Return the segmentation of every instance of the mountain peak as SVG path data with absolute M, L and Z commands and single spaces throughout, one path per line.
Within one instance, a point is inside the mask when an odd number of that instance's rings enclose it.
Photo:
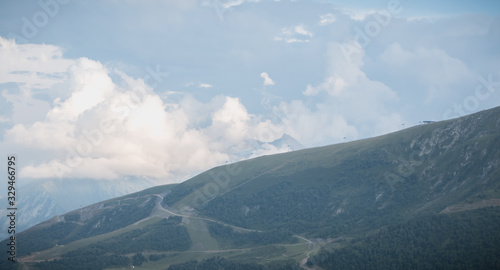
M 280 149 L 284 148 L 288 148 L 290 152 L 291 151 L 294 151 L 304 149 L 305 147 L 299 142 L 294 138 L 286 133 L 284 133 L 281 138 L 274 141 L 270 143 Z

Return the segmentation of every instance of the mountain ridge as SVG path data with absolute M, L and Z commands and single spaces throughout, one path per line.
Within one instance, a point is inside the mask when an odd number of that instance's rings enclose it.
M 131 263 L 135 254 L 161 254 L 166 257 L 157 261 L 144 259 L 145 267 L 161 264 L 165 266 L 182 264 L 194 259 L 209 260 L 215 253 L 232 262 L 250 264 L 255 257 L 264 266 L 273 261 L 292 269 L 300 264 L 306 268 L 306 261 L 323 261 L 311 258 L 323 248 L 327 252 L 347 248 L 367 235 L 372 235 L 389 226 L 443 214 L 445 210 L 460 207 L 466 215 L 481 215 L 470 205 L 489 207 L 500 198 L 500 107 L 460 118 L 417 126 L 389 134 L 362 140 L 256 158 L 213 168 L 179 184 L 154 187 L 140 192 L 98 203 L 64 215 L 36 226 L 19 235 L 21 243 L 47 243 L 21 255 L 24 264 L 46 269 L 84 258 L 93 250 L 110 254 L 105 260 Z M 160 227 L 177 235 L 164 235 L 163 243 L 178 243 L 167 251 L 147 244 L 149 232 L 157 231 Z M 140 247 L 128 246 L 129 240 L 139 238 Z M 47 259 L 53 263 L 38 265 L 37 261 Z M 49 239 L 42 238 L 42 232 L 52 235 Z M 485 209 L 487 215 L 497 214 Z M 104 263 L 98 267 L 110 267 Z

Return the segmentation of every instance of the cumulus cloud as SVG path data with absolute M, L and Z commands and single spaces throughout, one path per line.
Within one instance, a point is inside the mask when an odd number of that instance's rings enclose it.
M 238 62 L 226 62 L 221 66 L 212 65 L 213 59 L 199 57 L 203 68 L 194 71 L 173 73 L 178 82 L 160 84 L 161 99 L 141 78 L 134 78 L 91 59 L 68 59 L 63 57 L 61 48 L 52 45 L 20 44 L 0 38 L 0 63 L 0 74 L 2 110 L 0 121 L 8 130 L 2 134 L 3 144 L 36 153 L 21 171 L 27 177 L 55 177 L 59 171 L 63 177 L 86 177 L 112 179 L 125 175 L 144 175 L 168 182 L 231 160 L 226 149 L 250 139 L 271 142 L 286 132 L 308 146 L 321 145 L 372 136 L 399 129 L 407 117 L 419 117 L 433 105 L 439 116 L 453 97 L 462 103 L 464 97 L 473 93 L 478 80 L 471 70 L 496 69 L 494 57 L 484 52 L 493 51 L 496 38 L 469 35 L 490 33 L 496 22 L 481 21 L 473 27 L 463 28 L 471 19 L 457 17 L 464 24 L 454 24 L 448 31 L 442 24 L 449 19 L 442 19 L 433 24 L 420 21 L 409 22 L 398 17 L 397 27 L 383 28 L 383 34 L 371 39 L 369 46 L 359 46 L 359 52 L 352 55 L 348 62 L 340 49 L 356 25 L 367 25 L 361 21 L 374 11 L 342 11 L 349 16 L 319 8 L 292 22 L 289 17 L 273 20 L 271 13 L 232 18 L 228 34 L 240 39 L 221 47 L 218 43 L 208 45 L 208 55 L 222 55 L 227 48 L 242 54 L 249 65 L 242 70 L 229 70 L 237 76 L 226 89 L 217 74 L 224 74 Z M 300 75 L 278 84 L 272 96 L 264 91 L 260 94 L 267 95 L 258 109 L 259 97 L 235 92 L 232 96 L 222 95 L 200 101 L 187 93 L 197 87 L 208 88 L 213 84 L 227 93 L 243 88 L 248 90 L 275 84 L 268 73 L 261 72 L 261 81 L 246 71 L 271 65 L 269 60 L 283 68 L 279 70 L 274 67 L 272 75 L 282 77 Z M 245 1 L 206 1 L 217 5 L 223 10 L 240 7 Z M 256 25 L 252 44 L 248 35 L 239 35 L 242 25 L 247 26 Z M 254 155 L 283 151 L 270 145 Z M 300 53 L 293 47 L 282 51 L 284 43 L 301 43 Z M 148 57 L 167 65 L 172 57 L 167 53 L 163 58 Z M 191 72 L 200 72 L 211 78 L 210 84 Z M 213 28 L 217 31 L 199 37 L 205 38 L 221 32 L 216 23 Z M 193 62 L 187 61 L 182 70 L 192 68 Z M 454 91 L 470 91 L 464 96 L 459 96 Z M 185 85 L 188 89 L 182 89 L 182 83 L 194 79 Z M 181 32 L 193 30 L 188 26 Z M 420 95 L 424 101 L 415 101 Z M 463 87 L 472 82 L 472 87 Z
M 291 102 L 282 102 L 277 106 L 277 110 L 281 111 L 286 117 L 281 121 L 286 133 L 309 145 L 320 145 L 326 141 L 331 140 L 340 141 L 347 136 L 350 140 L 360 138 L 356 127 L 350 124 L 340 112 L 334 110 L 326 103 L 317 104 L 315 108 L 311 109 L 301 100 L 295 100 Z
M 379 57 L 381 64 L 385 64 L 387 69 L 394 74 L 398 74 L 398 77 L 405 77 L 406 80 L 417 82 L 427 86 L 427 92 L 425 100 L 427 104 L 438 101 L 442 101 L 448 98 L 461 85 L 467 85 L 474 82 L 477 77 L 467 66 L 464 62 L 459 59 L 453 57 L 443 50 L 435 48 L 430 48 L 418 47 L 412 50 L 404 49 L 401 44 L 396 42 L 391 44 L 381 53 Z
M 80 177 L 113 179 L 123 175 L 142 175 L 158 179 L 171 177 L 175 179 L 176 175 L 203 170 L 219 164 L 225 160 L 224 145 L 210 145 L 211 138 L 201 130 L 188 128 L 189 120 L 181 107 L 171 108 L 168 112 L 163 101 L 139 80 L 127 85 L 124 89 L 120 89 L 112 82 L 105 69 L 98 63 L 85 59 L 77 63 L 72 69 L 75 74 L 71 76 L 74 91 L 70 97 L 59 105 L 52 108 L 47 115 L 46 120 L 37 122 L 32 125 L 16 125 L 6 133 L 6 140 L 27 147 L 47 149 L 53 150 L 55 159 L 41 163 L 28 166 L 21 171 L 25 177 Z M 214 123 L 228 121 L 228 126 L 216 125 L 223 132 L 225 128 L 231 129 L 238 126 L 239 117 L 233 122 L 216 115 Z M 84 100 L 81 106 L 69 106 L 78 99 Z M 94 88 L 97 81 L 106 81 L 98 89 Z M 139 86 L 145 91 L 132 91 Z M 77 78 L 82 76 L 88 79 L 82 81 Z M 54 152 L 64 152 L 62 156 Z M 232 131 L 225 134 L 234 135 Z
M 273 85 L 275 84 L 273 80 L 270 78 L 268 73 L 264 72 L 263 71 L 260 75 L 264 80 L 264 86 L 268 86 Z
M 71 88 L 73 88 L 68 90 L 73 94 L 69 98 L 62 103 L 57 104 L 47 115 L 48 121 L 73 121 L 84 112 L 89 110 L 101 103 L 112 95 L 115 86 L 113 84 L 105 68 L 99 63 L 85 58 L 81 58 L 69 69 Z
M 369 78 L 362 70 L 363 63 L 362 59 L 363 53 L 348 61 L 344 57 L 340 43 L 332 43 L 328 52 L 328 69 L 324 81 L 316 85 L 308 85 L 302 93 L 307 96 L 323 96 L 322 101 L 316 104 L 314 109 L 308 108 L 301 99 L 288 103 L 282 102 L 278 108 L 286 116 L 285 123 L 287 133 L 294 135 L 301 141 L 308 144 L 318 144 L 330 137 L 339 142 L 345 137 L 351 140 L 384 133 L 396 130 L 402 125 L 402 117 L 389 109 L 393 105 L 398 101 L 397 93 L 381 82 Z
M 221 141 L 227 142 L 231 144 L 235 144 L 245 139 L 248 133 L 250 116 L 245 108 L 238 98 L 234 98 L 226 97 L 223 106 L 216 111 L 212 113 L 212 124 L 207 130 L 211 137 L 218 137 L 220 142 Z M 219 132 L 223 130 L 226 132 Z
M 362 60 L 364 53 L 361 53 L 357 55 L 349 61 L 345 58 L 342 52 L 342 44 L 335 42 L 330 46 L 328 54 L 330 62 L 326 77 L 324 82 L 317 86 L 308 85 L 306 90 L 302 93 L 306 95 L 315 95 L 321 92 L 326 92 L 332 96 L 353 97 L 355 96 L 361 98 L 366 96 L 367 94 L 376 98 L 377 99 L 396 99 L 396 93 L 382 83 L 377 81 L 371 81 L 361 69 L 363 64 Z
M 267 121 L 249 113 L 238 98 L 223 96 L 217 96 L 207 103 L 203 103 L 188 95 L 182 98 L 180 102 L 167 104 L 141 79 L 133 78 L 118 70 L 110 70 L 99 62 L 84 58 L 69 60 L 61 57 L 58 61 L 71 64 L 59 69 L 46 71 L 49 76 L 53 72 L 61 75 L 60 83 L 65 86 L 66 94 L 58 97 L 48 104 L 49 108 L 36 122 L 16 123 L 5 132 L 3 143 L 16 147 L 42 152 L 43 156 L 35 159 L 21 169 L 22 176 L 28 178 L 44 178 L 53 177 L 76 178 L 114 179 L 129 175 L 150 177 L 162 183 L 184 180 L 182 178 L 224 163 L 230 160 L 226 149 L 250 139 L 256 140 L 270 125 Z M 260 154 L 285 151 L 271 147 Z M 16 83 L 24 85 L 30 78 L 17 78 Z M 31 54 L 18 55 L 20 63 Z M 8 94 L 15 98 L 25 94 L 18 92 Z M 26 87 L 28 95 L 34 89 Z M 8 41 L 10 46 L 17 46 L 14 42 Z M 35 67 L 44 67 L 35 61 Z M 4 68 L 5 75 L 11 72 Z M 273 134 L 278 138 L 283 134 Z M 38 50 L 37 45 L 30 45 Z M 271 80 L 267 75 L 267 83 Z

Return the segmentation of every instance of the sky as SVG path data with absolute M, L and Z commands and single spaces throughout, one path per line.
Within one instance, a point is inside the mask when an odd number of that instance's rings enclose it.
M 500 1 L 454 1 L 400 0 L 378 1 L 204 0 L 99 0 L 43 0 L 39 1 L 0 1 L 0 146 L 2 152 L 20 156 L 19 175 L 28 181 L 48 178 L 117 180 L 123 177 L 145 177 L 162 184 L 182 181 L 195 174 L 215 166 L 235 161 L 228 153 L 229 148 L 253 140 L 272 142 L 287 133 L 308 148 L 362 139 L 389 133 L 420 124 L 424 121 L 441 121 L 500 106 Z M 267 145 L 258 155 L 279 153 L 287 150 Z

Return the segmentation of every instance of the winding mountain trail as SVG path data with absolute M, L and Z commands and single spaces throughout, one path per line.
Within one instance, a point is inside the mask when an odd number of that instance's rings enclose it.
M 312 269 L 305 266 L 307 262 L 310 257 L 310 254 L 316 250 L 317 246 L 318 245 L 314 242 L 308 239 L 297 235 L 294 235 L 292 236 L 298 238 L 307 242 L 308 244 L 309 251 L 306 253 L 306 257 L 300 261 L 300 267 L 304 269 L 311 270 L 313 270 Z M 312 244 L 312 249 L 311 247 Z
M 196 216 L 196 214 L 191 212 L 178 213 L 165 207 L 162 203 L 164 198 L 164 194 L 150 194 L 137 197 L 130 197 L 119 200 L 118 205 L 122 204 L 125 201 L 148 197 L 148 201 L 156 199 L 154 208 L 149 216 L 133 223 L 125 228 L 137 226 L 154 218 L 167 218 L 171 216 L 176 216 L 188 219 L 210 222 L 230 227 L 235 231 L 243 233 L 254 232 L 264 232 L 266 231 L 245 228 L 237 226 L 218 220 L 206 217 Z M 307 245 L 308 252 L 304 254 L 305 258 L 300 261 L 300 267 L 304 269 L 309 269 L 305 265 L 310 257 L 310 254 L 317 250 L 317 244 L 311 240 L 299 235 L 294 235 L 292 236 L 301 240 L 301 242 L 292 244 L 276 244 L 276 246 L 288 247 L 292 246 Z M 56 247 L 43 252 L 38 252 L 22 258 L 21 261 L 30 263 L 44 261 L 43 257 L 48 253 L 54 252 L 58 254 L 62 252 L 62 246 Z M 198 253 L 213 254 L 229 252 L 249 252 L 256 248 L 243 248 L 239 249 L 223 249 L 189 250 L 183 252 L 190 253 Z M 295 159 L 293 159 L 277 167 L 276 167 L 256 176 L 231 189 L 234 189 L 256 179 L 266 173 L 268 173 L 287 165 Z M 89 208 L 83 208 L 78 210 L 80 213 L 95 210 L 95 208 L 101 209 L 106 208 L 112 208 L 112 206 L 104 206 L 104 204 L 100 204 Z M 62 222 L 60 217 L 56 216 L 53 222 Z M 83 239 L 79 241 L 86 241 Z
M 216 220 L 208 218 L 193 216 L 194 215 L 189 215 L 179 214 L 171 211 L 163 207 L 164 206 L 160 203 L 163 199 L 163 197 L 162 196 L 158 194 L 154 194 L 154 196 L 156 196 L 160 199 L 157 201 L 157 205 L 158 209 L 167 213 L 170 215 L 177 216 L 185 218 L 193 219 L 202 220 L 215 223 L 226 226 L 228 226 L 238 231 L 249 232 L 263 232 L 263 231 L 244 228 L 233 225 Z
M 154 194 L 157 198 L 157 204 L 155 208 L 173 216 L 177 216 L 185 218 L 201 220 L 211 222 L 230 227 L 237 231 L 244 232 L 263 232 L 265 231 L 249 229 L 240 227 L 217 220 L 208 218 L 200 217 L 195 216 L 176 213 L 169 210 L 163 207 L 161 203 L 164 197 L 159 194 Z M 305 266 L 312 252 L 315 252 L 318 246 L 315 242 L 304 237 L 297 235 L 293 235 L 293 237 L 300 239 L 306 242 L 308 246 L 309 251 L 306 253 L 306 257 L 300 261 L 300 267 L 304 269 L 311 270 L 311 269 Z M 252 249 L 244 248 L 246 249 L 215 250 L 197 251 L 189 251 L 192 252 L 215 253 L 233 251 L 247 251 Z M 296 245 L 298 244 L 287 244 L 281 246 L 287 246 Z

